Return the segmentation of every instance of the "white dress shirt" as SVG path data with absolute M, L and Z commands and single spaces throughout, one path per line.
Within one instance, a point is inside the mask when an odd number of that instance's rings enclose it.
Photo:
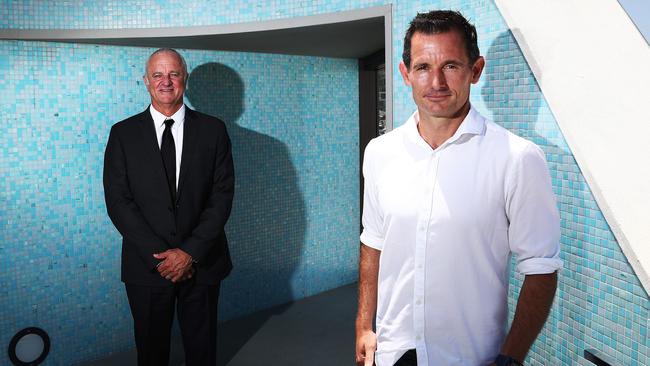
M 485 119 L 472 108 L 454 135 L 434 151 L 424 140 L 416 129 L 419 119 L 417 112 L 402 126 L 387 134 L 372 140 L 366 149 L 363 170 L 365 184 L 361 243 L 381 251 L 379 272 L 376 323 L 378 346 L 376 357 L 376 366 L 391 366 L 409 349 L 416 348 L 418 364 L 442 366 L 459 365 L 469 366 L 486 365 L 494 360 L 505 337 L 507 324 L 507 301 L 510 254 L 516 254 L 518 272 L 525 274 L 552 273 L 563 266 L 559 256 L 560 222 L 550 177 L 543 152 L 534 144 Z
M 172 135 L 174 139 L 176 159 L 176 188 L 178 188 L 179 177 L 181 162 L 183 143 L 183 131 L 185 112 L 185 105 L 182 105 L 181 108 L 170 117 L 168 117 L 158 111 L 151 104 L 150 108 L 150 112 L 154 123 L 159 149 L 162 142 L 162 137 L 165 127 L 164 121 L 168 119 L 173 119 L 174 123 L 171 128 Z

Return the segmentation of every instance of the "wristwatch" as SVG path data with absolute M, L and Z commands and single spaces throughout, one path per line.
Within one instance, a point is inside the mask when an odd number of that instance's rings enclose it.
M 494 363 L 498 366 L 523 366 L 523 364 L 515 359 L 509 356 L 501 354 L 499 354 L 495 360 Z

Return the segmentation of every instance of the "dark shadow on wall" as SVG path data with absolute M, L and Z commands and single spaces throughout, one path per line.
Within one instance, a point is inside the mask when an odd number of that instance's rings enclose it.
M 505 31 L 495 38 L 486 55 L 486 65 L 483 76 L 485 83 L 481 90 L 482 97 L 493 116 L 494 122 L 520 136 L 537 144 L 545 153 L 551 175 L 563 173 L 558 168 L 558 162 L 562 163 L 567 155 L 572 157 L 571 152 L 555 144 L 537 131 L 540 118 L 539 113 L 543 103 L 543 95 L 531 68 L 537 70 L 537 75 L 541 78 L 541 71 L 533 60 L 526 60 L 520 48 L 527 47 L 522 37 L 518 37 L 522 43 L 518 43 L 511 31 Z M 573 277 L 574 273 L 564 270 L 559 278 L 557 299 L 551 311 L 547 324 L 537 340 L 538 347 L 549 349 L 557 348 L 560 341 L 558 337 L 558 321 L 563 318 L 564 304 L 563 277 Z M 515 264 L 514 259 L 511 264 L 510 287 L 510 293 L 517 299 L 524 276 L 514 273 Z M 562 226 L 562 250 L 572 250 L 565 246 L 567 228 Z M 586 300 L 577 299 L 580 309 L 587 308 Z M 556 197 L 560 205 L 565 199 L 561 194 Z
M 190 74 L 186 96 L 196 110 L 222 119 L 226 124 L 232 143 L 236 177 L 235 194 L 232 213 L 226 228 L 234 267 L 233 272 L 223 283 L 220 298 L 220 317 L 234 318 L 294 300 L 291 279 L 300 263 L 306 228 L 305 205 L 302 193 L 299 188 L 296 170 L 291 160 L 287 146 L 281 141 L 237 124 L 245 110 L 245 90 L 243 80 L 234 69 L 219 63 L 206 63 L 195 68 Z M 221 333 L 219 339 L 219 365 L 225 365 L 272 314 L 264 312 L 265 316 L 255 317 L 256 321 L 245 329 L 228 330 L 227 334 Z M 252 121 L 264 125 L 271 123 L 282 123 L 282 121 Z M 282 307 L 274 307 L 276 313 L 284 311 Z M 256 112 L 259 117 L 265 114 Z
M 483 76 L 485 83 L 481 90 L 482 96 L 488 108 L 492 111 L 494 122 L 508 129 L 512 132 L 535 143 L 544 149 L 547 154 L 561 152 L 557 146 L 546 138 L 538 133 L 535 128 L 538 119 L 543 97 L 535 78 L 526 61 L 511 31 L 505 31 L 494 39 L 486 55 L 486 65 Z

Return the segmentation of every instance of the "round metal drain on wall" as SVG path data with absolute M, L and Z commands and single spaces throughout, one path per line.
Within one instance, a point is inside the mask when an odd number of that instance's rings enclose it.
M 30 327 L 22 330 L 15 334 L 10 342 L 8 351 L 11 362 L 17 366 L 34 366 L 38 365 L 44 361 L 49 353 L 50 345 L 50 341 L 49 337 L 45 331 L 36 327 Z

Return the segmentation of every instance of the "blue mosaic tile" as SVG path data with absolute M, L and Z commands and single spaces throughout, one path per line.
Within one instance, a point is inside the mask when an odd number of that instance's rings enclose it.
M 3 76 L 0 140 L 0 208 L 1 295 L 0 344 L 7 344 L 13 332 L 33 324 L 45 328 L 54 340 L 47 364 L 68 365 L 132 347 L 130 315 L 119 279 L 119 237 L 106 217 L 101 184 L 101 163 L 108 130 L 112 123 L 142 110 L 149 99 L 140 78 L 149 49 L 31 42 L 0 41 L 0 72 Z M 222 289 L 220 314 L 223 320 L 289 300 L 314 294 L 355 280 L 358 243 L 358 100 L 356 60 L 218 52 L 186 51 L 188 62 L 195 75 L 186 101 L 195 108 L 224 118 L 233 139 L 237 176 L 237 196 L 228 228 L 236 267 Z M 276 19 L 393 4 L 393 99 L 395 127 L 403 123 L 415 107 L 398 71 L 404 30 L 416 12 L 439 8 L 459 9 L 477 26 L 480 48 L 487 59 L 486 71 L 470 97 L 474 106 L 498 123 L 541 146 L 546 154 L 561 215 L 563 268 L 554 306 L 548 321 L 527 359 L 529 365 L 590 365 L 581 355 L 585 348 L 598 348 L 623 365 L 650 365 L 650 301 L 611 232 L 521 52 L 492 0 L 372 1 L 343 0 L 235 1 L 202 0 L 184 1 L 78 1 L 61 6 L 54 2 L 0 0 L 0 28 L 31 29 L 103 29 L 209 25 Z M 512 315 L 522 278 L 513 272 L 509 302 Z M 228 90 L 213 88 L 217 80 Z M 9 363 L 3 352 L 0 364 Z
M 152 50 L 52 43 L 0 41 L 1 73 L 10 75 L 0 95 L 7 103 L 0 113 L 7 123 L 0 127 L 2 150 L 0 196 L 2 200 L 0 252 L 4 259 L 0 280 L 4 285 L 0 305 L 5 315 L 0 322 L 0 343 L 7 345 L 12 334 L 25 327 L 36 325 L 48 330 L 54 344 L 48 363 L 64 365 L 90 359 L 132 347 L 131 322 L 126 297 L 119 277 L 120 237 L 106 216 L 101 179 L 104 147 L 111 124 L 146 108 L 149 97 L 141 81 L 144 62 Z M 231 137 L 236 168 L 236 194 L 232 216 L 227 227 L 235 269 L 222 286 L 220 318 L 226 320 L 353 282 L 356 278 L 357 246 L 359 225 L 358 148 L 358 70 L 357 61 L 297 56 L 195 51 L 184 51 L 191 70 L 186 102 L 198 110 L 221 117 L 226 123 Z

